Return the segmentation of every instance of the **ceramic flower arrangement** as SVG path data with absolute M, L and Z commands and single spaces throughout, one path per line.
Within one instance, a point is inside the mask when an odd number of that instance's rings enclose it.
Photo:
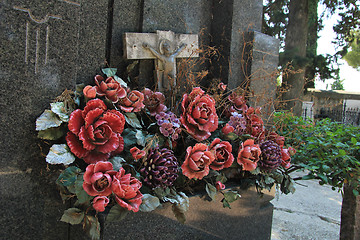
M 47 164 L 63 164 L 61 173 L 56 182 L 64 201 L 73 199 L 73 207 L 66 210 L 60 220 L 72 224 L 83 224 L 85 231 L 95 239 L 100 237 L 99 218 L 100 214 L 106 215 L 106 221 L 122 220 L 129 211 L 153 211 L 162 204 L 167 202 L 173 205 L 173 212 L 180 222 L 184 222 L 189 203 L 188 195 L 196 193 L 208 195 L 208 200 L 213 200 L 216 193 L 222 195 L 223 206 L 227 207 L 240 196 L 235 188 L 226 188 L 228 181 L 241 185 L 244 179 L 252 181 L 259 189 L 269 189 L 274 185 L 279 185 L 284 193 L 294 192 L 293 180 L 288 176 L 291 158 L 296 150 L 285 146 L 285 138 L 266 128 L 260 116 L 260 109 L 255 109 L 247 105 L 245 97 L 239 93 L 226 91 L 226 85 L 220 83 L 217 90 L 208 93 L 199 87 L 194 87 L 191 92 L 183 94 L 176 107 L 171 108 L 166 105 L 166 99 L 163 93 L 148 89 L 136 90 L 130 89 L 124 81 L 115 75 L 116 69 L 103 69 L 104 76 L 95 76 L 93 85 L 78 86 L 76 91 L 67 90 L 51 104 L 51 110 L 47 110 L 36 120 L 36 129 L 40 138 L 53 141 L 49 152 L 46 157 Z

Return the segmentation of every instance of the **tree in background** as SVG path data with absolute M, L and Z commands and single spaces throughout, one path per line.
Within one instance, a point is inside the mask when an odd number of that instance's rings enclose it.
M 343 84 L 344 80 L 336 79 L 331 85 L 331 90 L 344 90 L 344 88 Z
M 321 80 L 330 79 L 339 79 L 338 70 L 334 64 L 338 59 L 346 54 L 349 48 L 349 43 L 353 41 L 354 37 L 350 30 L 356 28 L 359 23 L 360 15 L 360 8 L 358 0 L 268 0 L 264 7 L 263 33 L 280 38 L 283 51 L 280 55 L 280 64 L 283 72 L 282 79 L 282 99 L 284 103 L 283 109 L 293 110 L 296 115 L 301 115 L 301 101 L 304 91 L 308 87 L 314 87 L 314 76 L 319 76 Z M 341 19 L 333 29 L 337 34 L 336 44 L 341 48 L 335 56 L 325 55 L 317 55 L 316 51 L 317 45 L 318 33 L 322 28 L 322 21 L 317 16 L 317 8 L 319 3 L 324 4 L 330 13 L 334 14 L 339 10 Z
M 353 41 L 350 44 L 349 42 L 350 50 L 344 56 L 343 58 L 346 60 L 349 65 L 350 66 L 360 71 L 360 30 L 357 30 L 352 33 L 354 37 Z

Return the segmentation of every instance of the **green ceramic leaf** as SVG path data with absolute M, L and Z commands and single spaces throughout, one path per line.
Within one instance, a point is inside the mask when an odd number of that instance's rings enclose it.
M 106 219 L 108 221 L 120 221 L 124 219 L 128 213 L 129 211 L 127 209 L 120 207 L 122 206 L 116 205 L 112 207 L 109 212 Z
M 57 102 L 53 103 L 50 103 L 51 107 L 51 111 L 55 113 L 59 117 L 61 121 L 66 122 L 70 121 L 69 120 L 70 115 L 66 112 L 65 106 L 64 102 Z
M 120 83 L 120 85 L 126 88 L 127 88 L 127 83 L 119 77 L 115 75 L 113 76 L 115 80 L 119 83 Z
M 50 149 L 50 150 L 46 157 L 46 162 L 50 164 L 61 164 L 68 165 L 74 162 L 75 161 L 75 157 L 70 151 L 70 150 L 66 144 L 54 144 Z
M 39 138 L 47 140 L 56 140 L 60 138 L 64 135 L 64 128 L 60 127 L 49 128 L 45 130 L 40 130 L 38 133 L 38 138 Z
M 77 176 L 81 173 L 81 169 L 78 168 L 74 166 L 72 166 L 67 168 L 61 173 L 56 181 L 56 182 L 58 185 L 67 187 L 73 185 L 77 179 Z
M 206 191 L 208 195 L 211 199 L 213 202 L 215 199 L 217 191 L 216 187 L 209 183 L 207 183 L 206 186 Z
M 239 195 L 237 191 L 232 191 L 230 190 L 226 192 L 225 191 L 224 196 L 225 200 L 229 203 L 233 202 L 242 196 L 240 194 Z
M 37 118 L 36 123 L 36 131 L 45 130 L 49 128 L 58 127 L 60 126 L 62 122 L 58 116 L 53 112 L 50 110 L 46 110 Z
M 142 127 L 139 120 L 136 115 L 135 113 L 127 113 L 123 114 L 125 115 L 126 122 L 131 126 L 135 128 L 142 128 Z
M 112 77 L 116 75 L 117 69 L 115 68 L 106 68 L 102 69 L 102 72 L 108 77 Z
M 120 171 L 118 170 L 122 167 L 122 163 L 125 163 L 126 161 L 125 159 L 119 156 L 116 156 L 111 158 L 110 157 L 109 162 L 111 162 L 113 166 L 113 170 L 118 171 Z
M 100 225 L 97 219 L 93 216 L 91 216 L 87 215 L 86 217 L 85 215 L 86 220 L 84 225 L 85 229 L 85 230 L 89 236 L 91 240 L 96 240 L 100 239 Z
M 68 187 L 69 191 L 73 192 L 77 197 L 80 204 L 87 203 L 85 202 L 89 202 L 92 200 L 93 196 L 88 195 L 87 193 L 83 188 L 83 184 L 84 180 L 83 178 L 83 174 L 79 174 L 77 177 L 77 178 L 74 185 L 72 185 L 72 189 L 69 188 L 71 187 Z
M 156 197 L 149 194 L 143 194 L 142 203 L 140 206 L 140 211 L 145 212 L 149 212 L 155 210 L 160 204 L 159 198 Z
M 73 225 L 78 224 L 80 224 L 84 218 L 84 212 L 81 210 L 77 208 L 70 208 L 66 210 L 65 209 L 64 213 L 61 218 L 60 221 L 68 223 Z

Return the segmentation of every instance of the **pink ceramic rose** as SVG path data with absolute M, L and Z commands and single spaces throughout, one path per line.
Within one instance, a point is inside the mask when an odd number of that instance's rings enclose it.
M 188 147 L 186 151 L 186 155 L 185 160 L 181 167 L 183 174 L 189 178 L 190 179 L 195 178 L 201 180 L 201 179 L 209 174 L 210 166 L 210 165 L 214 160 L 215 158 L 212 152 L 208 150 L 208 149 L 207 145 L 201 143 L 197 143 L 194 147 Z
M 112 182 L 112 178 L 116 173 L 117 172 L 113 170 L 113 165 L 111 164 L 113 163 L 100 161 L 95 164 L 91 164 L 87 166 L 86 170 L 83 177 L 84 180 L 83 185 L 83 189 L 91 196 L 107 196 L 111 194 L 112 192 L 111 188 Z
M 241 148 L 240 146 L 239 151 L 237 159 L 238 164 L 242 166 L 243 170 L 250 171 L 255 170 L 257 166 L 257 162 L 259 161 L 260 153 L 261 155 L 261 150 L 258 144 L 254 144 L 254 140 L 252 139 L 247 139 L 246 141 L 242 143 Z
M 215 157 L 214 161 L 211 163 L 210 168 L 214 170 L 219 170 L 230 167 L 234 161 L 234 157 L 232 153 L 232 146 L 229 142 L 225 141 L 222 141 L 218 138 L 217 138 L 213 140 L 214 141 L 210 144 L 209 148 Z
M 125 174 L 124 168 L 120 168 L 120 169 L 113 178 L 112 188 L 113 194 L 114 192 L 116 202 L 122 207 L 130 211 L 137 212 L 139 211 L 139 208 L 142 202 L 142 195 L 140 191 L 142 184 L 139 180 L 129 174 Z
M 182 108 L 182 114 L 180 120 L 182 124 L 186 129 L 188 133 L 198 141 L 202 141 L 210 137 L 211 133 L 217 129 L 218 125 L 218 117 L 216 113 L 215 105 L 215 101 L 212 97 L 207 94 L 200 88 L 196 86 L 189 95 L 184 94 L 181 106 Z

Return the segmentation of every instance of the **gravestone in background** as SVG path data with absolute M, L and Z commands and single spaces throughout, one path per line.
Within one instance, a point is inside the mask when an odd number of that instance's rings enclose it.
M 67 239 L 69 226 L 59 220 L 66 206 L 62 204 L 60 197 L 55 185 L 57 167 L 51 167 L 47 170 L 44 156 L 40 156 L 41 146 L 46 155 L 46 146 L 40 145 L 35 133 L 35 120 L 49 105 L 50 101 L 60 94 L 65 88 L 74 89 L 76 81 L 85 81 L 90 82 L 99 69 L 105 58 L 105 50 L 108 1 L 52 0 L 46 1 L 4 0 L 1 4 L 0 17 L 1 21 L 0 52 L 1 63 L 0 72 L 1 83 L 0 96 L 1 115 L 0 122 L 1 143 L 0 148 L 0 195 L 1 215 L 0 219 L 1 231 L 1 239 Z

